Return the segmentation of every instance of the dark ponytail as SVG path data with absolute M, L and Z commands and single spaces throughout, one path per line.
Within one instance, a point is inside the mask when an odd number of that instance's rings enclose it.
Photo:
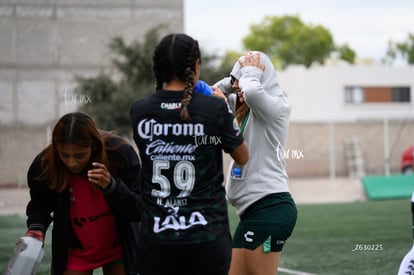
M 192 121 L 188 111 L 188 107 L 192 98 L 194 77 L 194 71 L 197 60 L 201 59 L 200 49 L 197 41 L 185 34 L 169 34 L 163 38 L 154 51 L 153 60 L 153 70 L 156 81 L 156 90 L 162 89 L 164 84 L 169 82 L 176 77 L 185 83 L 184 94 L 181 104 L 181 111 L 180 116 L 183 121 Z

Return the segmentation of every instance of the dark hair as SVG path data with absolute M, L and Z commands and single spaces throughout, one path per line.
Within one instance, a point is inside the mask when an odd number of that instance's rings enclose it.
M 239 125 L 242 125 L 246 117 L 250 110 L 249 106 L 245 102 L 241 102 L 238 96 L 236 94 L 236 107 L 235 111 L 234 116 Z
M 61 117 L 54 127 L 52 135 L 52 143 L 42 151 L 42 172 L 38 178 L 49 181 L 49 188 L 53 190 L 62 191 L 68 187 L 70 173 L 59 156 L 59 149 L 62 145 L 71 144 L 77 145 L 85 147 L 90 147 L 92 151 L 91 161 L 99 162 L 105 164 L 111 171 L 107 158 L 103 136 L 97 127 L 93 119 L 87 114 L 79 112 L 72 113 L 69 113 Z
M 153 71 L 156 81 L 156 89 L 158 90 L 163 88 L 163 84 L 171 81 L 176 77 L 185 83 L 184 96 L 182 101 L 180 117 L 185 121 L 192 121 L 188 111 L 188 106 L 191 101 L 194 83 L 194 71 L 197 60 L 201 60 L 201 55 L 198 42 L 186 34 L 169 34 L 163 38 L 154 50 L 153 59 Z

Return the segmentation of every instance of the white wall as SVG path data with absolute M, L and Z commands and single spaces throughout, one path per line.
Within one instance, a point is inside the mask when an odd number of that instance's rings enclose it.
M 319 122 L 342 121 L 346 122 L 362 120 L 381 119 L 387 118 L 398 119 L 414 118 L 414 66 L 397 67 L 378 65 L 356 65 L 338 64 L 327 66 L 316 66 L 309 69 L 302 67 L 291 67 L 286 70 L 277 72 L 282 87 L 292 103 L 292 109 L 291 122 Z M 375 103 L 356 105 L 345 105 L 344 90 L 345 86 L 410 86 L 411 94 L 411 103 L 399 103 L 385 104 Z
M 30 125 L 43 126 L 54 123 L 62 115 L 77 108 L 76 104 L 68 104 L 65 96 L 67 92 L 74 94 L 75 75 L 86 77 L 95 76 L 109 67 L 112 56 L 108 44 L 114 36 L 122 37 L 128 43 L 134 40 L 141 41 L 147 31 L 161 24 L 167 24 L 169 31 L 182 31 L 184 26 L 183 11 L 183 0 L 36 0 L 0 1 L 0 128 L 4 125 Z
M 75 75 L 86 77 L 95 77 L 110 64 L 110 57 L 108 43 L 115 36 L 121 36 L 128 43 L 134 40 L 141 41 L 147 31 L 161 23 L 168 24 L 168 31 L 182 31 L 184 26 L 183 21 L 183 0 L 17 0 L 0 0 L 0 170 L 0 185 L 21 183 L 25 180 L 28 167 L 36 154 L 46 145 L 47 138 L 50 138 L 50 129 L 62 114 L 76 110 L 80 102 L 70 100 L 66 95 L 87 96 L 81 91 L 76 91 Z

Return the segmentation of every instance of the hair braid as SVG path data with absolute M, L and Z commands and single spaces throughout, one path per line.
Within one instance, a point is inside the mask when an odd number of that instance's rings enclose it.
M 191 117 L 188 110 L 188 107 L 192 98 L 194 82 L 194 69 L 196 62 L 199 57 L 199 50 L 197 41 L 194 41 L 191 48 L 189 53 L 186 59 L 186 67 L 184 71 L 184 79 L 185 83 L 184 94 L 181 107 L 180 118 L 185 121 L 191 121 Z
M 156 81 L 156 89 L 158 90 L 163 89 L 165 83 L 168 83 L 174 79 L 178 79 L 185 83 L 183 98 L 181 102 L 181 107 L 180 118 L 185 121 L 191 121 L 191 118 L 188 109 L 193 94 L 194 78 L 196 63 L 201 57 L 198 41 L 185 34 L 178 34 L 170 34 L 164 37 L 156 47 L 153 54 L 153 71 Z

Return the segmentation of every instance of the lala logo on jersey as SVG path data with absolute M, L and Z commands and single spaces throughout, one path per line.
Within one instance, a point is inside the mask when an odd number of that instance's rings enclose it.
M 154 217 L 154 225 L 153 229 L 154 233 L 159 233 L 166 230 L 171 229 L 176 231 L 181 230 L 185 230 L 196 225 L 205 225 L 208 223 L 203 215 L 199 211 L 195 211 L 191 213 L 190 217 L 188 219 L 184 216 L 178 216 L 179 207 L 168 207 L 168 211 L 171 215 L 166 216 L 162 222 L 160 217 Z

